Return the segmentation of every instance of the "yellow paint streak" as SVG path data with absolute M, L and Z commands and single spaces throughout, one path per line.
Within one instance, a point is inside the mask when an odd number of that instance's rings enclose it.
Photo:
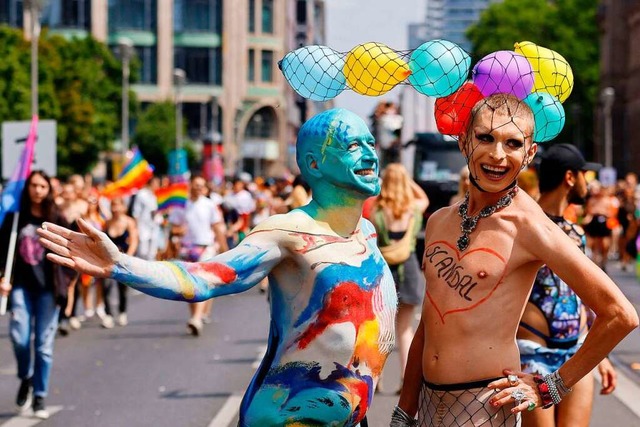
M 174 274 L 179 284 L 180 290 L 180 294 L 186 299 L 195 299 L 195 287 L 186 279 L 184 271 L 174 264 L 168 262 L 167 265 Z

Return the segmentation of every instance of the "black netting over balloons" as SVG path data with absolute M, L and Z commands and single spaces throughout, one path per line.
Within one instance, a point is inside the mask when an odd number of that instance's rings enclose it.
M 573 74 L 567 61 L 556 52 L 527 41 L 515 43 L 513 51 L 504 50 L 491 53 L 476 63 L 471 71 L 471 57 L 456 44 L 446 40 L 437 39 L 425 42 L 416 49 L 401 52 L 378 42 L 363 43 L 346 52 L 338 52 L 326 46 L 314 45 L 302 47 L 289 53 L 279 62 L 279 66 L 288 82 L 299 95 L 315 101 L 326 101 L 336 97 L 344 90 L 352 90 L 362 95 L 377 96 L 384 94 L 399 84 L 409 85 L 422 94 L 436 98 L 435 109 L 435 118 L 438 129 L 443 134 L 459 137 L 467 128 L 470 122 L 473 108 L 480 101 L 495 94 L 510 94 L 523 102 L 533 114 L 535 125 L 531 131 L 534 142 L 544 142 L 555 138 L 564 126 L 565 114 L 561 103 L 570 95 L 573 84 Z

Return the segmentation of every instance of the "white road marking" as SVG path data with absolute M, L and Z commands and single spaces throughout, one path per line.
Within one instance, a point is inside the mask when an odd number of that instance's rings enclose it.
M 242 400 L 242 394 L 232 394 L 226 401 L 223 406 L 212 421 L 210 422 L 208 427 L 228 427 L 234 419 L 238 412 L 240 404 Z
M 31 427 L 36 425 L 43 421 L 43 420 L 35 418 L 30 414 L 28 415 L 17 415 L 11 418 L 6 422 L 0 426 L 1 427 Z M 49 411 L 51 417 L 56 413 L 62 410 L 64 406 L 47 406 L 47 410 Z
M 229 427 L 235 418 L 239 411 L 239 409 L 242 399 L 244 393 L 234 393 L 227 399 L 222 407 L 210 423 L 208 427 Z M 251 366 L 254 370 L 258 369 L 267 349 L 267 346 L 261 346 L 257 348 L 257 356 Z

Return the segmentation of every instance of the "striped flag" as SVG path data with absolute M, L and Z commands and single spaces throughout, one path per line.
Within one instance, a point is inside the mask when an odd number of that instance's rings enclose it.
M 174 183 L 167 187 L 159 188 L 155 193 L 157 198 L 158 208 L 159 211 L 165 211 L 173 207 L 185 207 L 188 197 L 188 183 Z
M 18 212 L 20 208 L 20 200 L 26 181 L 30 174 L 34 153 L 34 149 L 37 138 L 38 116 L 34 115 L 32 119 L 28 136 L 19 160 L 8 183 L 2 192 L 0 203 L 0 226 L 4 220 L 6 214 Z
M 128 160 L 123 169 L 120 173 L 116 181 L 108 185 L 103 189 L 102 194 L 104 197 L 111 198 L 128 195 L 141 188 L 152 178 L 154 169 L 143 157 L 138 148 L 136 147 L 127 153 Z

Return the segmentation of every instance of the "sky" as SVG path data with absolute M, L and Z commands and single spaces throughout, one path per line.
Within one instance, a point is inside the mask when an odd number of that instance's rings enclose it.
M 426 0 L 325 0 L 326 10 L 326 22 L 327 40 L 326 45 L 340 52 L 347 52 L 358 44 L 375 41 L 383 43 L 395 50 L 408 50 L 408 24 L 424 22 L 426 13 Z M 371 97 L 355 93 L 347 89 L 335 98 L 336 107 L 346 108 L 356 113 L 362 117 L 367 117 L 371 115 L 376 104 L 382 100 L 398 101 L 399 86 L 379 97 Z

